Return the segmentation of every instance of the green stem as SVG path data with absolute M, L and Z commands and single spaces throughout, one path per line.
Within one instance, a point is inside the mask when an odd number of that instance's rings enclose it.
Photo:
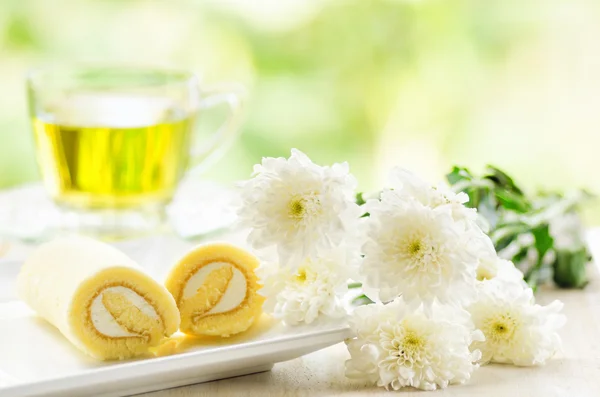
M 358 282 L 352 282 L 354 283 L 349 283 L 348 285 L 348 289 L 353 289 L 362 287 L 362 283 Z

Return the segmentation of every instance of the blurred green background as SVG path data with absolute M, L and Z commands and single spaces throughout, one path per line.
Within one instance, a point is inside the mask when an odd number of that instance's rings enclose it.
M 436 180 L 456 163 L 478 169 L 488 162 L 500 166 L 531 188 L 583 187 L 600 192 L 600 179 L 594 175 L 600 164 L 597 148 L 600 141 L 600 1 L 594 0 L 395 0 L 377 0 L 161 1 L 1 0 L 0 15 L 0 188 L 38 179 L 22 79 L 28 68 L 48 62 L 94 61 L 186 68 L 201 74 L 206 82 L 235 81 L 243 83 L 251 93 L 241 138 L 204 177 L 211 180 L 230 181 L 247 177 L 262 156 L 288 155 L 291 147 L 298 147 L 319 163 L 348 160 L 364 191 L 380 187 L 391 165 L 403 165 Z

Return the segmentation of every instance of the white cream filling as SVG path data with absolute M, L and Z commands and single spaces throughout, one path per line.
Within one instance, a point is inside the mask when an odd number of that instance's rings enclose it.
M 154 307 L 147 302 L 144 298 L 129 288 L 120 286 L 105 288 L 93 301 L 91 305 L 91 318 L 95 328 L 102 334 L 111 337 L 116 337 L 139 336 L 130 332 L 120 326 L 103 304 L 102 299 L 104 292 L 108 291 L 120 294 L 124 296 L 135 306 L 148 316 L 154 319 L 158 319 L 159 317 Z
M 243 273 L 235 267 L 233 267 L 233 276 L 229 283 L 228 287 L 218 303 L 210 310 L 205 314 L 213 314 L 225 312 L 233 309 L 239 306 L 243 301 L 246 295 L 247 281 Z M 231 264 L 224 262 L 214 262 L 200 268 L 188 281 L 184 288 L 183 295 L 183 299 L 189 298 L 195 295 L 197 291 L 203 284 L 206 278 L 211 271 L 227 266 L 231 266 Z

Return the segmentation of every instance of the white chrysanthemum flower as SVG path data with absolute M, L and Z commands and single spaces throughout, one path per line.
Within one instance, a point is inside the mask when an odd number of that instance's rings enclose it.
M 560 347 L 561 341 L 557 331 L 563 325 L 566 320 L 565 316 L 559 313 L 563 305 L 560 301 L 555 301 L 546 306 L 541 306 L 534 303 L 533 292 L 528 288 L 523 288 L 521 284 L 507 281 L 496 278 L 482 283 L 478 300 L 467 307 L 475 326 L 483 332 L 486 338 L 484 342 L 473 343 L 472 349 L 479 349 L 482 353 L 481 363 L 495 362 L 500 363 L 509 363 L 521 366 L 528 366 L 545 363 Z
M 475 331 L 467 312 L 452 306 L 434 305 L 430 314 L 423 310 L 422 306 L 413 311 L 400 297 L 388 305 L 374 304 L 360 307 L 356 309 L 351 319 L 351 326 L 357 336 L 346 343 L 351 357 L 346 363 L 346 376 L 395 390 L 410 386 L 425 390 L 433 390 L 446 387 L 451 384 L 462 384 L 469 380 L 472 373 L 477 366 L 476 362 L 480 357 L 479 351 L 470 352 L 470 346 L 474 341 L 484 340 L 481 332 Z
M 267 298 L 263 306 L 265 311 L 284 321 L 287 325 L 296 325 L 302 323 L 310 324 L 320 317 L 340 318 L 346 315 L 341 298 L 348 292 L 347 283 L 352 274 L 352 260 L 356 260 L 351 252 L 347 252 L 342 248 L 337 248 L 323 253 L 318 259 L 308 259 L 296 270 L 286 267 L 280 267 L 273 264 L 266 264 L 257 270 L 263 286 L 259 293 Z
M 414 306 L 422 302 L 429 305 L 436 300 L 442 303 L 456 303 L 463 304 L 474 295 L 475 287 L 475 271 L 478 261 L 466 247 L 472 235 L 465 233 L 464 225 L 453 219 L 447 207 L 430 208 L 417 201 L 404 199 L 392 194 L 383 194 L 380 200 L 369 200 L 365 205 L 365 210 L 371 214 L 362 220 L 365 224 L 365 242 L 362 249 L 364 256 L 360 269 L 364 291 L 371 299 L 389 301 L 401 294 L 406 301 Z
M 475 221 L 477 217 L 476 209 L 468 208 L 463 205 L 468 202 L 469 198 L 467 194 L 463 192 L 457 193 L 453 192 L 446 184 L 440 183 L 435 187 L 409 171 L 400 167 L 396 167 L 392 169 L 390 176 L 390 190 L 404 198 L 411 198 L 415 199 L 424 205 L 434 208 L 445 206 L 450 207 L 454 220 L 462 220 Z
M 474 229 L 468 231 L 473 237 L 470 244 L 468 244 L 468 248 L 473 255 L 477 258 L 478 262 L 476 270 L 476 277 L 478 281 L 490 280 L 497 278 L 508 281 L 519 283 L 526 287 L 526 284 L 523 279 L 523 273 L 510 261 L 500 258 L 496 252 L 492 242 L 488 236 Z
M 496 256 L 495 258 L 486 258 L 480 259 L 476 272 L 477 281 L 482 281 L 495 279 L 499 279 L 519 284 L 523 287 L 527 285 L 524 279 L 524 274 L 510 261 L 502 259 Z
M 296 266 L 307 257 L 315 258 L 319 251 L 339 245 L 348 235 L 356 229 L 356 223 L 360 215 L 360 210 L 355 201 L 356 180 L 349 172 L 348 163 L 335 164 L 330 167 L 322 167 L 315 164 L 302 152 L 293 149 L 290 159 L 278 158 L 263 158 L 262 163 L 255 166 L 253 178 L 240 184 L 242 204 L 238 211 L 240 226 L 250 228 L 249 242 L 256 250 L 272 246 L 276 246 L 280 264 Z

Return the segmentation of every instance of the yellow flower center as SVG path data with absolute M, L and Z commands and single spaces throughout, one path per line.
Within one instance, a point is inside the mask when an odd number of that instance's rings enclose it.
M 430 349 L 428 338 L 429 332 L 415 329 L 408 324 L 409 320 L 405 319 L 399 324 L 392 325 L 390 324 L 384 324 L 381 335 L 380 333 L 382 346 L 387 352 L 386 356 L 380 364 L 381 367 L 391 371 L 397 371 L 399 367 L 409 367 L 421 365 L 427 354 Z
M 304 220 L 309 220 L 322 213 L 322 209 L 318 191 L 313 191 L 302 194 L 296 194 L 291 197 L 287 204 L 287 216 L 292 219 L 297 223 Z
M 317 274 L 314 270 L 310 268 L 310 261 L 300 267 L 293 275 L 291 278 L 291 282 L 294 284 L 303 284 L 313 282 L 317 279 Z
M 406 332 L 399 345 L 399 349 L 400 355 L 407 357 L 413 357 L 418 352 L 423 349 L 425 344 L 425 340 L 412 331 L 406 331 Z
M 409 261 L 410 265 L 408 266 L 411 268 L 423 270 L 433 270 L 437 264 L 436 260 L 435 251 L 429 246 L 425 237 L 420 233 L 415 233 L 408 236 L 400 241 L 399 252 L 402 258 Z
M 302 283 L 306 282 L 307 278 L 307 272 L 305 268 L 300 268 L 296 274 L 294 276 L 294 280 L 298 283 Z
M 408 251 L 411 256 L 415 256 L 422 250 L 423 246 L 422 242 L 419 240 L 414 240 L 410 242 L 408 247 Z
M 292 199 L 289 203 L 288 211 L 288 215 L 292 218 L 296 219 L 300 219 L 304 217 L 306 210 L 306 203 L 304 199 L 302 198 L 294 198 L 296 199 Z
M 488 320 L 484 332 L 485 336 L 490 339 L 496 342 L 504 341 L 508 341 L 514 334 L 516 330 L 517 326 L 517 321 L 507 313 L 498 315 Z

